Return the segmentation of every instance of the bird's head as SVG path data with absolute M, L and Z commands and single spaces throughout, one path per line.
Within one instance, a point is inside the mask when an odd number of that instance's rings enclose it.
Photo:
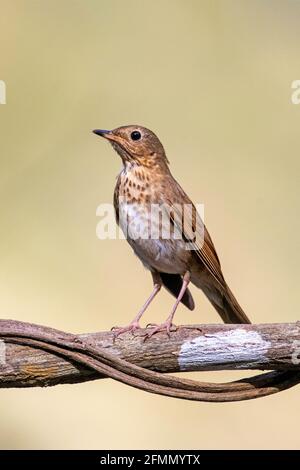
M 110 131 L 97 129 L 92 132 L 106 139 L 111 143 L 113 147 L 121 157 L 124 164 L 135 164 L 145 166 L 149 168 L 157 166 L 167 166 L 168 163 L 163 146 L 158 138 L 153 132 L 146 128 L 136 125 L 129 125 L 127 126 L 123 126 Z

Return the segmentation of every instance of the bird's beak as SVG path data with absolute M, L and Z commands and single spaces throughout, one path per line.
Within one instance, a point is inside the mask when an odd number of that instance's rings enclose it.
M 114 134 L 113 131 L 108 130 L 96 129 L 92 131 L 94 132 L 93 133 L 102 137 L 110 141 L 112 141 L 121 144 L 122 142 L 122 138 Z
M 124 147 L 124 140 L 121 136 L 117 135 L 112 131 L 99 129 L 96 129 L 92 132 L 110 141 L 111 145 L 116 144 L 121 147 Z
M 111 131 L 108 130 L 96 129 L 92 131 L 94 132 L 93 133 L 100 136 L 105 138 L 109 138 L 109 134 L 111 134 Z

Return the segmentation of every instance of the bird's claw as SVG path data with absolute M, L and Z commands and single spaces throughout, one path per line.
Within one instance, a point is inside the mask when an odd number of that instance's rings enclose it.
M 146 328 L 154 328 L 160 325 L 157 324 L 155 323 L 148 323 L 146 326 Z
M 159 332 L 166 332 L 169 338 L 170 338 L 171 331 L 176 331 L 178 327 L 171 322 L 167 320 L 167 321 L 159 325 L 157 324 L 153 324 L 151 323 L 147 325 L 147 329 L 148 328 L 152 327 L 154 329 L 151 331 L 146 333 L 145 335 L 144 342 L 148 339 L 152 337 L 154 335 Z
M 114 339 L 121 335 L 122 334 L 128 332 L 132 332 L 132 334 L 133 334 L 135 330 L 140 329 L 141 327 L 138 322 L 133 322 L 128 325 L 123 327 L 118 327 L 116 326 L 111 328 L 112 333 L 113 331 Z

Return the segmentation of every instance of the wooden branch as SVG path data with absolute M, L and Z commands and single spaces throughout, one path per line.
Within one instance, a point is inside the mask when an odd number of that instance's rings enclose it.
M 161 372 L 197 371 L 241 369 L 256 369 L 290 371 L 300 371 L 300 322 L 295 323 L 248 325 L 210 325 L 184 326 L 173 332 L 170 338 L 164 333 L 160 333 L 145 341 L 145 330 L 140 330 L 133 335 L 129 333 L 121 336 L 114 340 L 112 332 L 106 332 L 78 335 L 79 340 L 87 343 L 97 349 L 101 349 L 116 357 L 143 368 Z M 105 375 L 54 352 L 45 351 L 40 344 L 36 347 L 22 344 L 21 340 L 1 334 L 14 329 L 26 330 L 28 334 L 42 331 L 51 338 L 64 338 L 64 333 L 48 328 L 6 320 L 0 320 L 0 353 L 0 388 L 46 386 L 67 383 L 74 383 L 103 378 Z

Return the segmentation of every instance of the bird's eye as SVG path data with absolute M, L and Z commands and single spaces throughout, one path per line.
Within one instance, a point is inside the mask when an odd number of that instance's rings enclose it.
M 131 134 L 131 139 L 135 141 L 140 140 L 141 138 L 141 133 L 138 131 L 133 131 Z

